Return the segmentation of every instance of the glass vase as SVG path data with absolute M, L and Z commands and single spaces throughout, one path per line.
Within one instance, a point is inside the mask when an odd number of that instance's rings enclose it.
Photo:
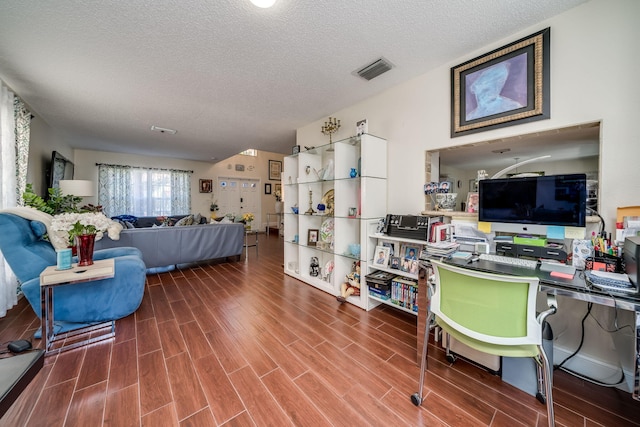
M 97 236 L 94 234 L 86 234 L 77 236 L 77 244 L 78 262 L 78 266 L 88 266 L 93 264 L 93 258 L 95 238 Z

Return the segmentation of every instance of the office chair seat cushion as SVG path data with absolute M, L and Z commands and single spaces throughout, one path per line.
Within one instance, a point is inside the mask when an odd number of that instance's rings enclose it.
M 538 346 L 529 344 L 517 345 L 502 345 L 489 343 L 477 340 L 459 332 L 457 330 L 450 326 L 440 318 L 436 317 L 437 324 L 446 332 L 458 341 L 472 348 L 482 352 L 499 356 L 514 357 L 534 357 L 538 356 L 539 352 Z

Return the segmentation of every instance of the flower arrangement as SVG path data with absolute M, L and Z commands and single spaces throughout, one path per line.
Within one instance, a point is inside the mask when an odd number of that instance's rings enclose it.
M 279 190 L 275 190 L 274 195 L 276 199 L 277 202 L 280 202 L 282 199 L 282 194 L 281 190 L 277 189 Z
M 103 236 L 104 232 L 108 232 L 109 237 L 115 240 L 119 239 L 119 233 L 123 227 L 120 224 L 106 217 L 103 213 L 95 212 L 88 212 L 84 213 L 64 213 L 54 216 L 51 222 L 51 228 L 61 237 L 66 237 L 69 246 L 74 246 L 76 236 L 92 234 L 96 234 L 96 240 L 100 240 Z
M 254 214 L 250 213 L 244 213 L 242 216 L 242 220 L 246 223 L 252 222 L 255 218 Z

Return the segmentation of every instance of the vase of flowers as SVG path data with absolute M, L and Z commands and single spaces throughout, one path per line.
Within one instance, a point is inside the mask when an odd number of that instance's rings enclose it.
M 113 237 L 117 237 L 122 226 L 98 212 L 87 212 L 85 213 L 65 213 L 54 216 L 51 223 L 51 228 L 56 234 L 49 239 L 61 241 L 70 247 L 77 246 L 77 251 L 79 260 L 78 265 L 84 266 L 93 264 L 93 258 L 94 242 L 103 237 L 104 232 L 109 232 Z
M 276 190 L 275 189 L 274 195 L 276 199 L 275 206 L 275 213 L 281 213 L 283 209 L 282 194 L 282 193 L 280 189 Z
M 244 213 L 242 216 L 242 220 L 245 224 L 245 230 L 251 230 L 251 223 L 255 218 L 255 216 L 251 213 Z

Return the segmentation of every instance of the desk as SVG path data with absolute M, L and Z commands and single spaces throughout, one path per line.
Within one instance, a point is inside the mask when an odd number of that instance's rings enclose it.
M 251 230 L 245 229 L 245 233 L 244 244 L 243 246 L 245 250 L 245 257 L 248 261 L 248 251 L 250 247 L 255 247 L 256 249 L 256 255 L 258 255 L 258 242 L 259 244 L 258 231 L 256 230 Z M 249 236 L 250 236 L 253 235 L 254 237 L 254 242 L 253 244 L 249 244 Z
M 114 259 L 97 260 L 91 266 L 78 267 L 76 263 L 70 270 L 57 270 L 55 266 L 47 267 L 40 275 L 41 297 L 41 305 L 42 309 L 41 320 L 42 335 L 45 341 L 45 355 L 54 354 L 113 337 L 115 336 L 115 321 L 105 322 L 67 332 L 57 335 L 54 330 L 54 291 L 55 287 L 72 285 L 78 283 L 98 280 L 113 277 L 115 269 L 114 264 Z M 57 341 L 94 331 L 100 330 L 107 328 L 109 329 L 102 334 L 53 349 L 53 344 Z
M 543 272 L 538 269 L 530 270 L 500 265 L 497 269 L 495 263 L 480 260 L 472 263 L 460 260 L 447 260 L 448 263 L 466 268 L 505 274 L 537 276 L 540 281 L 539 290 L 544 293 L 568 297 L 573 299 L 626 310 L 633 312 L 635 321 L 634 340 L 634 351 L 635 349 L 633 388 L 632 396 L 636 400 L 640 400 L 640 295 L 618 295 L 614 296 L 598 290 L 587 289 L 578 271 L 572 279 L 565 279 L 552 277 L 549 272 Z M 419 307 L 427 307 L 427 287 L 426 283 L 427 273 L 425 268 L 421 268 L 419 275 Z M 420 309 L 418 324 L 418 360 L 422 360 L 423 333 L 426 321 L 426 310 Z

